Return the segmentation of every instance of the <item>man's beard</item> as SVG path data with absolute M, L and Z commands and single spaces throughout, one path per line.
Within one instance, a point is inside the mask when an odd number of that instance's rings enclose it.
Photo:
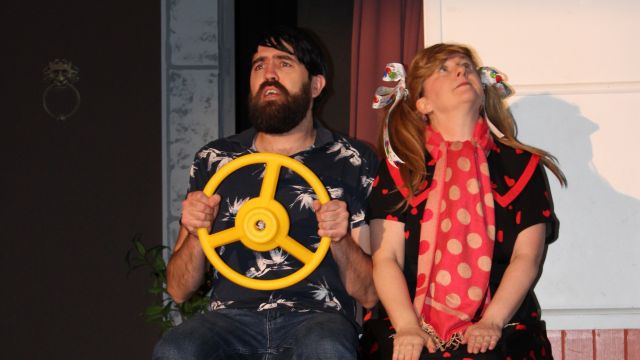
M 283 134 L 293 129 L 303 120 L 307 113 L 311 100 L 311 89 L 309 80 L 303 84 L 299 93 L 291 95 L 287 89 L 277 81 L 273 80 L 269 80 L 262 83 L 255 95 L 249 95 L 249 117 L 253 125 L 257 131 L 272 134 Z M 277 88 L 281 95 L 282 100 L 266 101 L 260 101 L 264 88 L 268 86 L 272 86 Z

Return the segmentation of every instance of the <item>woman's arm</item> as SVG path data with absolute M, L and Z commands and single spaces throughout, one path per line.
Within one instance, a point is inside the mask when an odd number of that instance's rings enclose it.
M 469 327 L 465 335 L 469 353 L 485 352 L 494 348 L 501 335 L 503 328 L 514 315 L 530 289 L 538 275 L 541 261 L 544 253 L 546 224 L 540 223 L 529 227 L 520 232 L 516 239 L 512 256 L 496 292 L 479 322 Z
M 377 219 L 373 219 L 371 223 L 371 238 L 373 254 L 373 279 L 379 297 L 395 329 L 396 333 L 394 340 L 394 358 L 411 359 L 418 359 L 423 347 L 428 346 L 430 353 L 435 350 L 428 336 L 422 329 L 412 303 L 402 269 L 404 264 L 404 224 L 399 222 Z

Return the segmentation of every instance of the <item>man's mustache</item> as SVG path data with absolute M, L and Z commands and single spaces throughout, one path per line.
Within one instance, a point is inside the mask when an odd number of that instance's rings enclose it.
M 261 84 L 259 88 L 258 93 L 261 93 L 265 88 L 269 86 L 277 88 L 283 94 L 288 96 L 289 94 L 288 90 L 279 82 L 276 80 L 267 80 Z

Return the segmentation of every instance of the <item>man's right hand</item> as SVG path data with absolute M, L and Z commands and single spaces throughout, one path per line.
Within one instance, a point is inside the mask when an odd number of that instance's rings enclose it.
M 187 197 L 182 203 L 182 224 L 188 231 L 192 235 L 197 237 L 197 228 L 205 228 L 211 230 L 213 222 L 217 215 L 221 198 L 217 193 L 208 198 L 202 191 L 188 193 Z
M 218 194 L 208 197 L 202 192 L 190 192 L 182 203 L 182 223 L 173 253 L 167 265 L 167 291 L 176 303 L 180 304 L 189 299 L 204 281 L 205 266 L 206 258 L 198 240 L 197 229 L 202 228 L 211 229 L 214 220 L 217 215 L 221 198 Z

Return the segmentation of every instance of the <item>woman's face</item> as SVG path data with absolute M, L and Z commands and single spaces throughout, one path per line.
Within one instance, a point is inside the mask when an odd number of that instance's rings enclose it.
M 460 110 L 462 105 L 473 109 L 480 110 L 484 97 L 483 89 L 480 81 L 480 77 L 470 59 L 463 55 L 455 55 L 450 57 L 442 64 L 437 68 L 435 72 L 426 79 L 423 84 L 423 97 L 417 101 L 423 101 L 423 106 L 418 106 L 418 109 L 425 114 L 430 115 L 444 115 L 453 110 Z

